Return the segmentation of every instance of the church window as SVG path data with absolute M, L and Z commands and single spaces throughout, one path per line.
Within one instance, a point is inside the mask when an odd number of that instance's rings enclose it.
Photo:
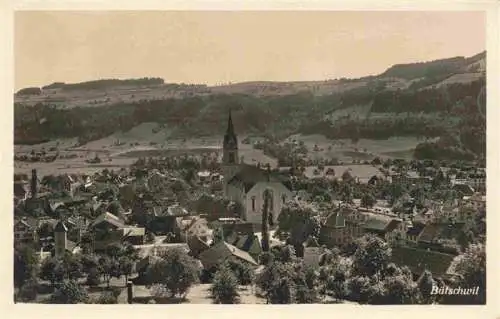
M 282 203 L 285 204 L 287 199 L 286 196 L 287 195 L 282 195 Z
M 234 163 L 236 162 L 235 158 L 235 154 L 233 152 L 229 152 L 229 163 Z
M 253 195 L 251 199 L 252 203 L 252 211 L 255 211 L 256 197 L 254 196 Z

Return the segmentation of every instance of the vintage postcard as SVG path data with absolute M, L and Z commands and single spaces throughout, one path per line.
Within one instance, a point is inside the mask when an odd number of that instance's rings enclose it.
M 22 8 L 13 12 L 13 177 L 13 292 L 9 297 L 15 304 L 147 304 L 216 305 L 333 304 L 340 306 L 407 305 L 484 305 L 496 302 L 487 297 L 486 244 L 487 212 L 487 108 L 490 85 L 488 15 L 488 6 L 461 10 L 361 10 L 191 10 L 43 9 Z

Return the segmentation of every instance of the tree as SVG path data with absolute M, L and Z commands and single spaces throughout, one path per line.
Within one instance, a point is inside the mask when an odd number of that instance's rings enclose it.
M 367 303 L 370 299 L 370 293 L 369 289 L 371 285 L 369 278 L 364 276 L 357 276 L 350 279 L 347 283 L 348 289 L 350 293 L 350 300 L 355 301 L 361 303 Z
M 350 171 L 349 170 L 345 170 L 341 177 L 342 177 L 342 181 L 345 182 L 350 182 L 354 179 L 353 178 Z
M 118 302 L 118 300 L 116 296 L 110 291 L 103 291 L 99 297 L 96 301 L 97 304 L 117 304 Z
M 248 285 L 252 283 L 253 279 L 253 272 L 251 267 L 247 264 L 240 261 L 236 259 L 228 259 L 223 266 L 223 267 L 228 269 L 232 271 L 238 282 L 238 284 L 243 285 Z
M 290 201 L 284 205 L 278 218 L 278 225 L 281 232 L 289 234 L 290 243 L 293 244 L 296 250 L 311 236 L 317 238 L 318 238 L 321 225 L 318 215 L 311 207 L 306 205 L 302 202 L 296 201 Z
M 211 290 L 211 295 L 214 300 L 214 303 L 219 304 L 234 304 L 239 302 L 238 281 L 236 277 L 232 271 L 228 267 L 223 266 L 215 273 Z
M 347 203 L 353 203 L 353 191 L 352 186 L 348 183 L 343 183 L 340 192 L 340 198 L 342 202 Z
M 262 251 L 266 252 L 269 251 L 269 207 L 270 193 L 267 189 L 264 193 L 264 201 L 262 213 Z
M 372 207 L 374 206 L 376 202 L 376 198 L 370 193 L 364 193 L 364 194 L 361 199 L 361 206 L 364 207 Z
M 50 303 L 59 304 L 71 304 L 86 303 L 89 299 L 87 291 L 75 281 L 66 281 L 60 284 L 60 285 L 52 295 L 50 299 Z
M 425 303 L 432 303 L 433 295 L 431 294 L 432 290 L 432 287 L 436 285 L 434 280 L 430 271 L 426 270 L 421 276 L 418 281 L 417 284 L 419 290 L 421 294 L 423 299 L 422 301 Z
M 199 275 L 199 268 L 196 260 L 180 249 L 168 249 L 165 253 L 161 260 L 151 265 L 147 271 L 147 276 L 151 284 L 158 284 L 165 289 L 165 293 L 169 293 L 170 297 L 180 296 L 184 299 L 190 287 L 198 281 Z
M 486 255 L 485 246 L 482 244 L 471 244 L 462 254 L 457 257 L 455 269 L 456 268 L 456 273 L 462 277 L 457 281 L 456 286 L 463 288 L 474 288 L 479 287 L 478 295 L 460 296 L 462 298 L 456 298 L 467 304 L 485 304 L 486 300 Z
M 402 274 L 394 276 L 386 277 L 383 283 L 386 291 L 386 295 L 383 299 L 385 304 L 413 304 L 418 303 L 419 299 L 419 291 L 416 283 L 412 279 L 411 277 Z
M 62 282 L 65 276 L 66 272 L 64 268 L 64 265 L 61 259 L 52 257 L 44 260 L 41 267 L 40 278 L 44 280 L 50 281 L 53 287 L 57 283 Z
M 81 277 L 82 276 L 83 266 L 81 260 L 81 256 L 79 255 L 68 254 L 64 255 L 62 260 L 65 273 L 65 277 L 69 279 L 70 280 L 75 280 Z
M 101 280 L 100 275 L 101 275 L 96 266 L 95 268 L 88 269 L 87 275 L 86 284 L 90 286 L 97 286 L 100 284 Z
M 98 261 L 98 267 L 99 271 L 107 285 L 109 287 L 111 277 L 113 276 L 113 273 L 115 266 L 116 261 L 112 259 L 107 256 L 101 256 Z
M 302 304 L 306 304 L 317 303 L 319 300 L 318 292 L 319 280 L 318 282 L 319 277 L 315 267 L 307 267 L 296 274 L 296 295 L 295 293 L 296 302 Z
M 292 262 L 296 260 L 296 252 L 294 246 L 290 245 L 283 245 L 279 246 L 276 246 L 271 250 L 272 254 L 272 260 L 274 261 L 283 263 Z
M 132 259 L 127 256 L 122 256 L 119 260 L 120 273 L 124 275 L 125 277 L 125 282 L 129 282 L 128 281 L 129 276 L 132 274 L 134 264 L 133 263 Z
M 34 250 L 31 246 L 23 246 L 15 248 L 14 253 L 14 285 L 17 287 L 21 287 L 26 281 L 34 280 L 37 276 L 39 272 L 39 259 Z
M 38 293 L 38 285 L 36 281 L 34 279 L 30 279 L 30 280 L 25 281 L 19 290 L 15 297 L 15 301 L 18 302 L 31 302 L 36 300 Z
M 357 240 L 357 248 L 353 258 L 353 266 L 355 274 L 371 277 L 383 271 L 389 263 L 391 255 L 391 249 L 388 244 L 378 237 L 373 235 L 365 235 Z

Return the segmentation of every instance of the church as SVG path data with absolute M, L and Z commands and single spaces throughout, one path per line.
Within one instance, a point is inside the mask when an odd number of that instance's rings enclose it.
M 223 141 L 223 148 L 222 165 L 224 184 L 224 191 L 226 198 L 241 204 L 243 208 L 243 219 L 253 224 L 258 225 L 262 224 L 262 211 L 264 203 L 264 194 L 267 189 L 270 195 L 269 209 L 273 224 L 277 224 L 277 219 L 282 207 L 293 195 L 290 184 L 287 178 L 276 172 L 272 172 L 268 169 L 262 169 L 258 167 L 239 162 L 238 147 L 238 139 L 234 129 L 231 113 L 229 110 L 227 126 Z

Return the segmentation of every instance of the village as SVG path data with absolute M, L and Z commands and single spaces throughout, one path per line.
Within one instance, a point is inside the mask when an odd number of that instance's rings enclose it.
M 452 303 L 456 301 L 431 296 L 429 292 L 434 285 L 479 286 L 479 295 L 469 303 L 480 302 L 485 296 L 484 283 L 473 282 L 463 265 L 471 255 L 484 253 L 486 218 L 486 170 L 459 163 L 441 163 L 433 161 L 374 160 L 366 165 L 369 169 L 356 171 L 356 163 L 332 167 L 275 167 L 244 164 L 238 154 L 238 138 L 229 112 L 221 159 L 198 158 L 191 155 L 176 155 L 169 158 L 152 158 L 140 160 L 129 168 L 118 171 L 103 170 L 92 175 L 72 174 L 39 177 L 35 168 L 30 176 L 19 174 L 14 177 L 15 298 L 17 302 L 72 303 L 165 303 L 180 302 L 203 303 L 316 303 L 339 302 L 374 303 Z M 377 284 L 383 287 L 376 291 L 369 287 Z

